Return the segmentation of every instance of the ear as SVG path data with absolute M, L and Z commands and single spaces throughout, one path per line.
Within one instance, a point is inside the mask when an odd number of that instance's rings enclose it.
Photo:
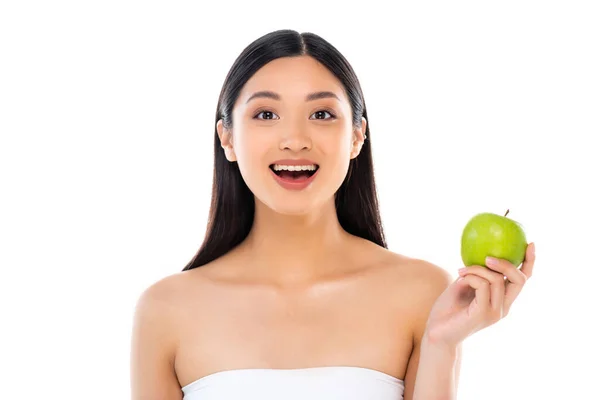
M 362 121 L 361 128 L 355 128 L 353 135 L 354 138 L 352 144 L 351 155 L 351 159 L 355 158 L 359 155 L 363 145 L 366 138 L 366 134 L 367 122 L 363 116 Z
M 224 150 L 225 155 L 228 161 L 233 162 L 237 160 L 235 154 L 233 147 L 232 132 L 224 128 L 222 118 L 217 123 L 216 127 L 219 139 L 221 143 L 221 146 Z

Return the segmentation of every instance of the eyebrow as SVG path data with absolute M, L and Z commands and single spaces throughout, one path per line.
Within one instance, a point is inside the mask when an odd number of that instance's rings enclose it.
M 332 92 L 328 91 L 320 91 L 318 92 L 311 93 L 306 96 L 305 101 L 311 101 L 326 98 L 334 98 L 341 101 L 337 95 Z M 281 96 L 275 92 L 269 91 L 259 91 L 250 96 L 246 103 L 248 103 L 252 100 L 258 98 L 269 98 L 277 101 L 281 100 Z

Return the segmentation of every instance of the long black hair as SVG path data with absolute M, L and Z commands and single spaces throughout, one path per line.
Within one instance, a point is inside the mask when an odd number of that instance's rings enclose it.
M 253 225 L 255 206 L 254 196 L 242 178 L 237 163 L 228 161 L 225 156 L 217 133 L 216 124 L 222 118 L 224 129 L 232 129 L 232 110 L 243 86 L 259 69 L 269 62 L 282 57 L 311 56 L 331 71 L 344 86 L 352 108 L 353 127 L 361 127 L 363 117 L 368 121 L 366 108 L 360 84 L 350 64 L 338 50 L 324 39 L 313 33 L 301 33 L 291 30 L 279 30 L 264 35 L 247 46 L 237 58 L 226 77 L 219 97 L 215 120 L 214 147 L 214 163 L 212 197 L 206 234 L 201 247 L 183 271 L 202 266 L 220 257 L 241 243 L 248 235 Z M 335 203 L 338 219 L 342 227 L 351 234 L 371 241 L 383 247 L 387 248 L 380 216 L 374 176 L 370 142 L 371 136 L 368 122 L 366 132 L 367 137 L 358 156 L 351 160 L 345 179 L 335 195 Z

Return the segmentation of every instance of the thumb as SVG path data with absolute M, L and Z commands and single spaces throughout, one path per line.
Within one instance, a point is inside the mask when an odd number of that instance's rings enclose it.
M 463 277 L 458 277 L 451 285 L 451 292 L 456 298 L 460 298 L 465 300 L 472 299 L 473 295 L 473 289 L 467 280 Z

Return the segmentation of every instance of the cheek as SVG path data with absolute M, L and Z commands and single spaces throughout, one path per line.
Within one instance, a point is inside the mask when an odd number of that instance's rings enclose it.
M 328 162 L 332 177 L 332 178 L 341 183 L 345 177 L 347 173 L 350 161 L 350 157 L 352 148 L 351 136 L 345 133 L 341 133 L 330 137 L 319 144 L 325 157 Z
M 264 138 L 262 141 L 260 135 L 251 135 L 247 132 L 239 132 L 234 138 L 233 144 L 239 169 L 244 179 L 250 184 L 254 176 L 263 172 L 261 169 L 268 168 L 265 159 L 264 151 L 268 148 L 268 144 L 264 143 Z

